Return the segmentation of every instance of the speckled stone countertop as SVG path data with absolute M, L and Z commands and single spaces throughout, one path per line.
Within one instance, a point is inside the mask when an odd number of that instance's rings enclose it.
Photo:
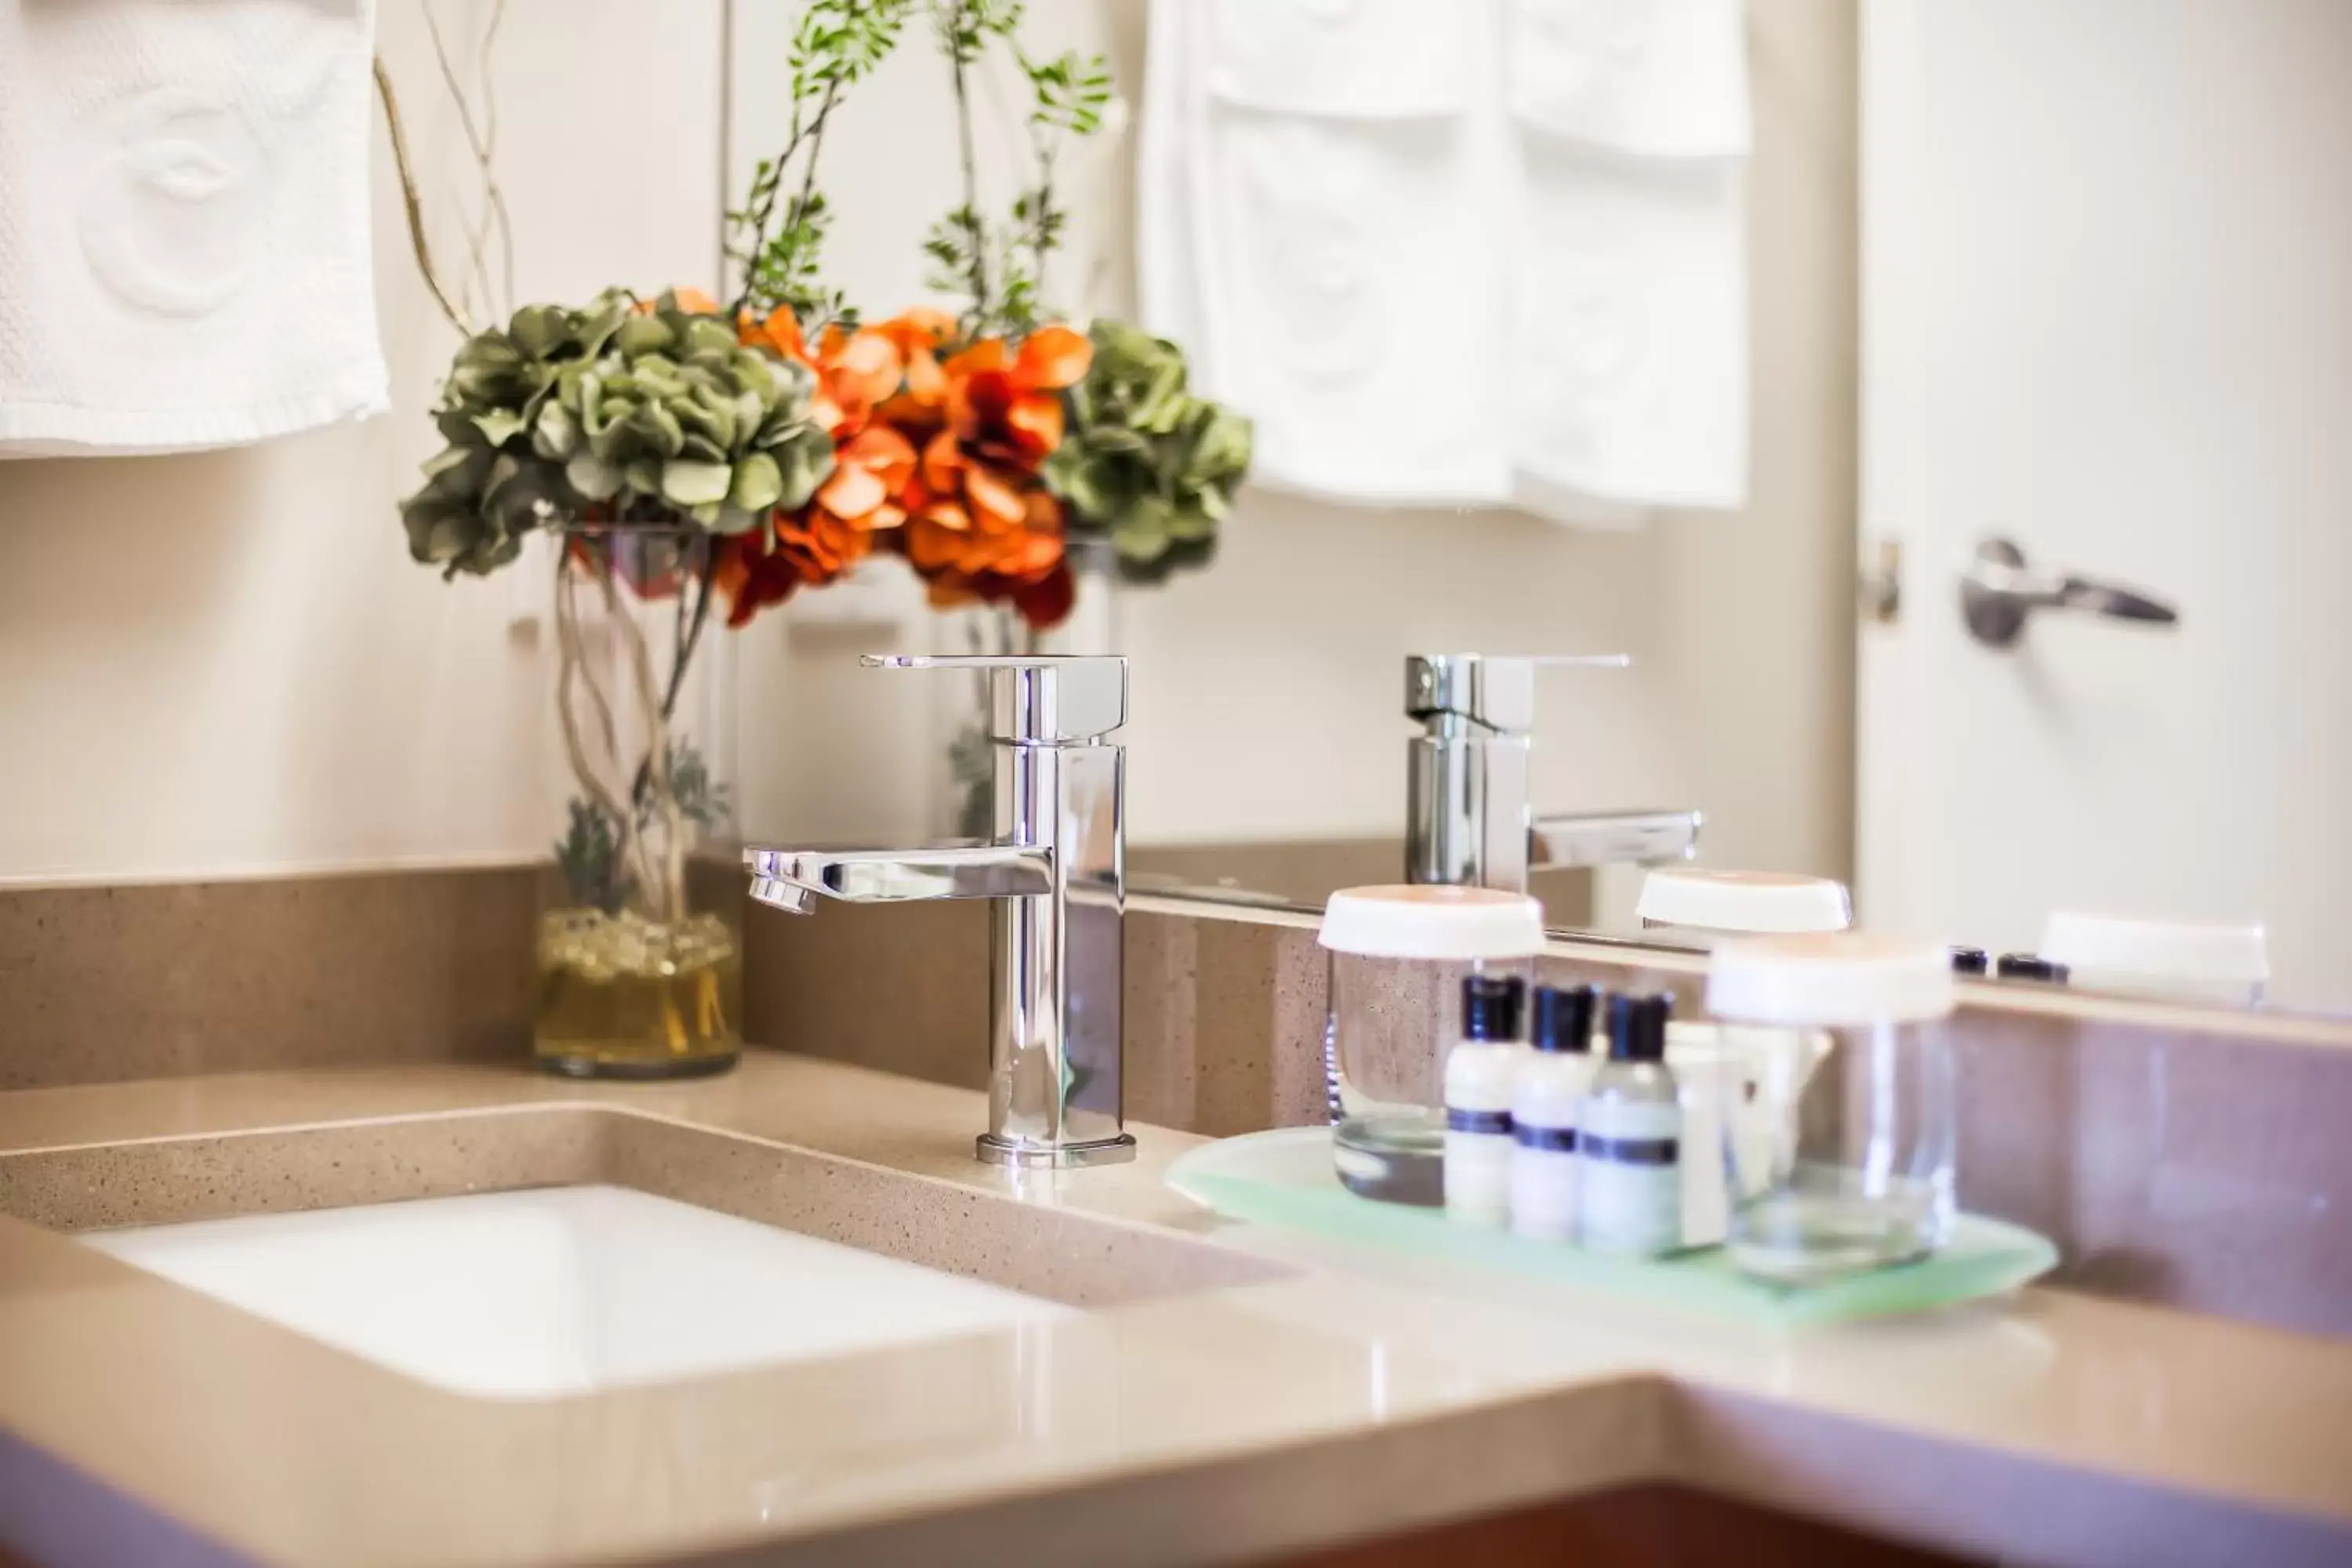
M 755 1053 L 730 1077 L 651 1089 L 569 1085 L 508 1069 L 446 1068 L 272 1073 L 0 1093 L 0 1543 L 37 1562 L 474 1564 L 710 1562 L 1101 1563 L 1241 1561 L 1646 1480 L 1671 1480 L 1957 1551 L 2045 1563 L 2352 1563 L 2352 1344 L 2050 1290 L 1901 1321 L 1771 1337 L 1617 1308 L 1544 1287 L 1373 1260 L 1206 1218 L 1159 1180 L 1189 1137 L 1141 1127 L 1136 1164 L 1045 1177 L 982 1167 L 968 1153 L 984 1110 L 978 1094 L 799 1058 Z M 436 1390 L 233 1310 L 75 1243 L 69 1230 L 583 1179 L 618 1181 L 1069 1300 L 1090 1310 L 1022 1329 L 565 1400 L 493 1402 Z

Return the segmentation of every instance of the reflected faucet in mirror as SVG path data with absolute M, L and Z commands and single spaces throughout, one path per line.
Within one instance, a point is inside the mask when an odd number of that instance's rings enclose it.
M 1633 661 L 1625 655 L 1543 657 L 1448 654 L 1407 656 L 1405 712 L 1423 727 L 1410 742 L 1406 871 L 1409 882 L 1480 886 L 1525 893 L 1531 868 L 1664 863 L 1694 857 L 1704 816 L 1696 810 L 1632 810 L 1538 816 L 1531 807 L 1529 781 L 1536 675 L 1544 668 L 1624 668 Z
M 1125 893 L 1124 750 L 1105 739 L 1126 722 L 1127 661 L 1120 657 L 908 656 L 863 659 L 867 668 L 982 670 L 986 678 L 992 775 L 992 833 L 989 842 L 892 850 L 747 849 L 745 858 L 756 900 L 791 913 L 808 914 L 819 896 L 860 904 L 966 898 L 991 900 L 990 1127 L 976 1142 L 982 1160 L 1020 1166 L 1070 1167 L 1132 1159 L 1135 1140 L 1121 1130 L 1123 913 Z

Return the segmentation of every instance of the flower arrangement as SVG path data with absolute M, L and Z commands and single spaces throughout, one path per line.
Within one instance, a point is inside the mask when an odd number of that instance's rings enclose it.
M 1128 579 L 1147 583 L 1206 561 L 1251 456 L 1248 421 L 1189 392 L 1181 350 L 1115 321 L 1079 330 L 1047 310 L 1049 264 L 1066 226 L 1055 178 L 1066 143 L 1100 131 L 1112 89 L 1100 58 L 1034 58 L 1022 47 L 1020 0 L 808 0 L 785 58 L 786 145 L 757 170 L 729 231 L 740 289 L 727 304 L 684 288 L 647 300 L 614 289 L 582 306 L 529 305 L 477 327 L 466 308 L 476 293 L 494 300 L 492 255 L 512 249 L 483 126 L 496 124 L 488 105 L 468 106 L 436 26 L 433 41 L 482 178 L 457 288 L 435 267 L 389 76 L 376 68 L 419 264 L 435 298 L 463 335 L 434 416 L 445 445 L 401 510 L 413 557 L 450 575 L 491 574 L 519 560 L 534 531 L 557 534 L 558 713 L 579 794 L 557 852 L 572 901 L 554 958 L 543 932 L 541 967 L 606 975 L 639 961 L 674 973 L 689 913 L 685 861 L 690 837 L 724 816 L 724 795 L 673 723 L 687 672 L 718 604 L 734 628 L 799 592 L 824 587 L 877 552 L 903 559 L 938 607 L 992 605 L 1031 636 L 1066 618 L 1078 594 L 1072 543 L 1101 541 Z M 821 266 L 833 212 L 816 177 L 826 133 L 843 102 L 895 49 L 919 13 L 929 20 L 953 89 L 965 199 L 929 231 L 930 283 L 960 308 L 917 307 L 868 325 Z M 1033 180 L 1001 217 L 982 211 L 973 151 L 971 79 L 1000 50 L 1028 84 Z M 722 1006 L 701 990 L 661 1007 L 669 1047 L 700 1036 Z M 667 600 L 676 617 L 667 672 L 659 671 L 639 611 Z M 622 646 L 617 661 L 593 658 L 583 596 L 594 595 Z M 705 926 L 695 929 L 696 953 L 732 960 Z
M 949 68 L 957 115 L 965 199 L 934 225 L 925 243 L 932 287 L 961 300 L 960 313 L 922 307 L 866 328 L 844 294 L 819 281 L 831 210 L 815 179 L 826 128 L 850 86 L 894 47 L 917 0 L 814 0 L 803 15 L 786 65 L 792 114 L 784 149 L 758 166 L 743 205 L 730 216 L 730 255 L 743 269 L 736 312 L 779 353 L 814 369 L 843 469 L 835 505 L 820 496 L 807 531 L 819 549 L 783 537 L 736 547 L 751 596 L 734 595 L 737 615 L 831 580 L 835 554 L 853 561 L 879 544 L 907 560 L 939 608 L 977 603 L 1007 606 L 1032 631 L 1060 624 L 1076 598 L 1068 544 L 1088 537 L 1108 542 L 1124 577 L 1150 583 L 1204 561 L 1250 460 L 1248 420 L 1189 392 L 1181 350 L 1120 323 L 1099 321 L 1083 333 L 1049 312 L 1049 266 L 1067 226 L 1055 180 L 1067 142 L 1098 133 L 1112 93 L 1100 57 L 1032 58 L 1020 41 L 1020 0 L 930 0 L 923 6 Z M 1001 219 L 982 211 L 971 116 L 971 79 L 992 49 L 1007 51 L 1028 88 L 1033 179 Z

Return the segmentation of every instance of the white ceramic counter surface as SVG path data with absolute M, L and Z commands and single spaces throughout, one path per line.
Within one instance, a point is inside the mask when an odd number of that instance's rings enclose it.
M 0 1540 L 38 1557 L 68 1535 L 126 1561 L 158 1561 L 159 1542 L 193 1562 L 449 1564 L 688 1561 L 739 1550 L 728 1562 L 1097 1563 L 1243 1560 L 1648 1480 L 1675 1480 L 1955 1550 L 2043 1563 L 2352 1563 L 2352 1345 L 2047 1290 L 1903 1321 L 1761 1336 L 1479 1275 L 1414 1268 L 1269 1232 L 1223 1229 L 1160 1184 L 1164 1163 L 1192 1139 L 1144 1128 L 1135 1165 L 1057 1175 L 1007 1173 L 970 1159 L 981 1096 L 807 1059 L 755 1052 L 730 1077 L 661 1088 L 583 1086 L 490 1068 L 287 1073 L 0 1094 L 0 1211 L 30 1213 L 32 1162 L 72 1150 L 72 1180 L 103 1184 L 114 1170 L 198 1169 L 221 1140 L 352 1123 L 385 1128 L 509 1107 L 605 1106 L 914 1174 L 943 1202 L 977 1191 L 1150 1232 L 1202 1236 L 1294 1266 L 1288 1276 L 1136 1300 L 971 1337 L 536 1404 L 472 1399 L 404 1378 L 207 1300 L 18 1218 L 0 1223 Z

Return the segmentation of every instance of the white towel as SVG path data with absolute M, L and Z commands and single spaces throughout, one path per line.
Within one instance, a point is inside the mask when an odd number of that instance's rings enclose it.
M 388 386 L 375 325 L 369 237 L 369 120 L 374 0 L 0 0 L 0 455 L 161 451 L 240 444 L 383 410 Z
M 1613 528 L 1640 521 L 1651 506 L 1730 507 L 1745 499 L 1747 381 L 1743 185 L 1748 121 L 1739 0 L 1489 0 L 1433 7 L 1420 0 L 1158 0 L 1152 7 L 1140 161 L 1139 286 L 1146 322 L 1189 347 L 1201 385 L 1257 420 L 1256 478 L 1282 488 L 1365 504 L 1514 505 L 1566 521 Z

